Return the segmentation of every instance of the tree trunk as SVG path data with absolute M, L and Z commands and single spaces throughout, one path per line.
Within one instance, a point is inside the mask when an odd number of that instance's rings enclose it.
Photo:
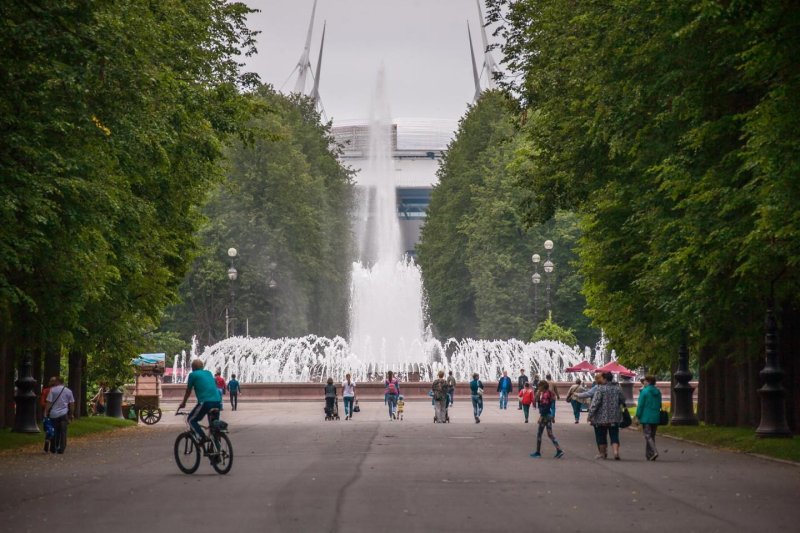
M 56 348 L 46 348 L 44 356 L 44 372 L 45 380 L 49 380 L 52 377 L 61 375 L 61 359 L 60 350 Z
M 13 351 L 9 347 L 8 338 L 4 336 L 0 342 L 0 401 L 2 401 L 2 406 L 0 406 L 0 428 L 10 427 L 13 423 L 14 409 L 14 400 L 13 395 L 14 387 L 13 383 L 14 373 L 14 358 Z
M 81 384 L 81 395 L 82 401 L 80 405 L 80 411 L 82 416 L 88 416 L 88 358 L 86 354 L 83 354 L 81 360 L 82 375 Z
M 76 418 L 80 417 L 82 409 L 81 406 L 85 404 L 85 400 L 81 392 L 82 387 L 81 385 L 83 380 L 82 375 L 82 354 L 72 350 L 69 352 L 68 365 L 68 387 L 73 393 L 76 402 L 75 411 L 74 410 Z

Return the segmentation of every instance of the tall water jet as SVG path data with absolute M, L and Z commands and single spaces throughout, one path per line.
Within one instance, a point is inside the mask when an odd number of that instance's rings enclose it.
M 361 359 L 391 367 L 405 361 L 422 361 L 425 355 L 424 316 L 421 275 L 419 269 L 410 258 L 403 257 L 400 228 L 397 215 L 396 183 L 392 149 L 393 131 L 383 69 L 379 71 L 371 106 L 369 130 L 369 159 L 359 175 L 360 191 L 360 203 L 357 219 L 361 225 L 356 232 L 359 238 L 359 260 L 353 264 L 351 287 L 350 322 L 350 346 L 354 355 Z

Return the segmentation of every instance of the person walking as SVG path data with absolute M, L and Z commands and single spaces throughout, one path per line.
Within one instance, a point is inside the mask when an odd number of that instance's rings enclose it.
M 600 375 L 599 382 L 593 395 L 588 415 L 589 421 L 594 427 L 596 442 L 598 449 L 597 459 L 606 459 L 609 438 L 615 460 L 620 460 L 619 451 L 620 446 L 619 433 L 619 426 L 622 417 L 620 408 L 624 406 L 625 400 L 619 385 L 613 382 L 613 373 L 607 372 Z
M 396 420 L 396 404 L 400 391 L 398 380 L 394 377 L 394 373 L 391 370 L 386 373 L 386 378 L 384 382 L 384 392 L 389 411 L 389 420 Z
M 226 383 L 224 379 L 221 375 L 221 370 L 217 368 L 214 378 L 216 386 L 219 391 L 220 395 L 220 400 L 221 404 L 220 411 L 222 410 L 222 404 L 224 403 L 222 400 L 226 391 Z
M 535 402 L 535 394 L 533 390 L 530 385 L 530 383 L 526 381 L 523 386 L 522 390 L 519 391 L 520 405 L 522 406 L 524 417 L 524 422 L 527 423 L 529 422 L 529 416 L 530 408 Z
M 68 423 L 73 420 L 74 416 L 75 400 L 72 391 L 64 385 L 63 378 L 58 375 L 55 379 L 55 385 L 50 388 L 47 397 L 45 412 L 45 416 L 51 419 L 54 427 L 54 437 L 49 450 L 53 453 L 64 454 L 67 444 Z
M 584 392 L 584 388 L 582 386 L 582 382 L 580 379 L 576 379 L 573 385 L 571 385 L 565 398 L 566 402 L 570 403 L 572 407 L 575 420 L 575 424 L 579 424 L 582 402 L 575 395 Z
M 642 389 L 639 394 L 637 405 L 636 416 L 642 426 L 644 436 L 646 445 L 645 450 L 645 456 L 648 461 L 655 461 L 659 455 L 656 447 L 655 440 L 657 428 L 660 422 L 660 414 L 662 406 L 662 396 L 660 390 L 655 386 L 656 380 L 655 376 L 648 374 L 645 378 L 645 385 Z
M 555 458 L 562 458 L 564 453 L 553 433 L 552 426 L 553 417 L 552 416 L 552 405 L 556 400 L 555 395 L 550 391 L 548 382 L 545 380 L 539 382 L 539 388 L 537 398 L 537 405 L 539 412 L 536 447 L 536 451 L 529 455 L 534 458 L 541 458 L 541 451 L 542 437 L 545 430 L 549 438 L 556 449 Z
M 334 412 L 334 408 L 336 401 L 337 394 L 336 387 L 334 384 L 333 379 L 329 377 L 324 388 L 325 400 L 326 404 L 325 409 L 326 416 L 329 418 L 333 416 Z
M 525 369 L 520 369 L 520 375 L 518 378 L 518 389 L 520 393 L 520 398 L 524 388 L 525 384 L 529 382 L 529 378 L 525 373 Z M 522 400 L 520 399 L 518 406 L 518 410 L 522 410 L 523 408 Z M 527 420 L 527 415 L 526 418 Z
M 499 392 L 499 401 L 501 410 L 507 410 L 508 398 L 509 394 L 513 391 L 513 386 L 511 380 L 508 376 L 507 371 L 503 370 L 503 375 L 498 382 L 497 389 L 498 394 Z
M 456 385 L 456 380 L 451 369 L 448 373 L 447 381 L 448 389 L 448 407 L 452 406 L 454 402 L 454 397 Z
M 236 378 L 236 374 L 232 374 L 231 378 L 227 384 L 227 389 L 229 394 L 231 406 L 233 411 L 236 411 L 238 408 L 238 396 L 241 390 L 240 384 Z
M 47 453 L 55 450 L 54 435 L 54 427 L 52 422 L 46 414 L 47 412 L 47 400 L 50 389 L 56 385 L 56 377 L 51 377 L 48 382 L 47 386 L 42 389 L 39 402 L 43 419 L 43 428 L 45 436 L 44 445 L 44 452 Z
M 447 380 L 444 377 L 444 371 L 438 371 L 438 378 L 432 382 L 432 388 L 435 412 L 435 417 L 434 421 L 438 423 L 446 423 L 446 414 L 448 402 L 449 401 Z
M 355 401 L 355 393 L 356 383 L 351 378 L 351 374 L 347 373 L 342 384 L 342 391 L 345 414 L 345 420 L 350 420 L 352 417 L 354 401 Z
M 561 400 L 557 385 L 550 374 L 546 374 L 545 380 L 548 382 L 549 390 L 554 396 L 556 400 Z M 552 402 L 551 412 L 552 418 L 552 422 L 555 423 L 556 411 L 556 402 Z
M 480 415 L 482 414 L 483 406 L 483 400 L 484 388 L 482 383 L 479 379 L 479 373 L 473 373 L 471 382 L 470 383 L 471 399 L 473 408 L 475 423 L 480 423 Z

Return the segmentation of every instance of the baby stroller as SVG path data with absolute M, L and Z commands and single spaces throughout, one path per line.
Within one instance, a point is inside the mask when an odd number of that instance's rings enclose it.
M 339 412 L 338 407 L 338 397 L 334 399 L 333 407 L 329 410 L 326 405 L 325 410 L 325 415 L 326 413 L 325 419 L 326 421 L 335 420 L 340 420 Z

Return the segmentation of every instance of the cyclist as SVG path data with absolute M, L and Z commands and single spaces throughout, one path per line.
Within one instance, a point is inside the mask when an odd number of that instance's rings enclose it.
M 221 409 L 221 397 L 214 378 L 210 371 L 204 369 L 204 363 L 199 358 L 192 361 L 192 372 L 188 375 L 186 392 L 179 408 L 184 408 L 190 396 L 193 388 L 197 398 L 198 404 L 193 408 L 188 417 L 189 424 L 201 442 L 207 439 L 199 423 L 212 409 Z

